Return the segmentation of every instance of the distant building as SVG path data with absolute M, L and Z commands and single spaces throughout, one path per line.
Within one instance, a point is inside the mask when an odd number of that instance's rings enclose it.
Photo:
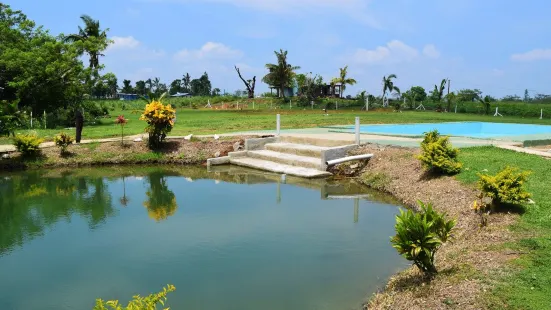
M 134 94 L 118 93 L 117 96 L 120 100 L 135 100 L 139 99 L 139 95 L 138 94 Z
M 169 96 L 172 97 L 191 97 L 193 96 L 189 93 L 178 93 L 180 92 L 177 93 Z

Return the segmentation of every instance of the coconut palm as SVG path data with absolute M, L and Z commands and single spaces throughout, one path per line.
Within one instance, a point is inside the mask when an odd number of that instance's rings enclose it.
M 432 92 L 432 98 L 437 102 L 441 102 L 441 101 L 444 96 L 444 92 L 446 85 L 447 81 L 446 79 L 442 79 L 440 86 L 434 85 L 434 89 Z
M 110 42 L 107 38 L 107 31 L 110 29 L 101 30 L 99 21 L 92 18 L 88 15 L 83 15 L 79 18 L 84 22 L 84 30 L 80 25 L 78 34 L 71 34 L 63 38 L 65 42 L 82 42 L 82 51 L 85 52 L 90 56 L 89 63 L 90 68 L 99 68 L 99 57 L 104 55 L 100 53 L 106 49 Z
M 492 98 L 489 96 L 485 96 L 483 99 L 479 98 L 478 101 L 483 105 L 485 112 L 486 115 L 489 115 L 491 107 Z
M 343 68 L 340 68 L 340 75 L 339 77 L 335 79 L 336 84 L 340 84 L 341 86 L 340 95 L 341 99 L 346 88 L 346 85 L 353 85 L 357 83 L 355 79 L 349 78 L 347 76 L 348 65 Z
M 291 65 L 287 63 L 287 56 L 288 52 L 281 49 L 274 52 L 277 58 L 277 64 L 266 64 L 266 68 L 268 69 L 269 73 L 263 77 L 262 81 L 267 84 L 272 86 L 276 86 L 279 88 L 281 97 L 284 97 L 284 91 L 285 87 L 289 87 L 292 83 L 295 73 L 294 71 L 300 69 L 300 67 Z
M 384 76 L 383 79 L 383 95 L 382 93 L 383 106 L 387 106 L 386 102 L 385 101 L 385 96 L 387 92 L 392 93 L 393 91 L 398 93 L 399 94 L 401 93 L 400 89 L 396 86 L 394 84 L 393 79 L 395 79 L 398 77 L 394 74 L 390 74 L 389 76 Z

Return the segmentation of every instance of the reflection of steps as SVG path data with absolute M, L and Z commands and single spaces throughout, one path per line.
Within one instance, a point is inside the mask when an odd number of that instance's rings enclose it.
M 299 177 L 308 178 L 320 178 L 330 176 L 332 174 L 326 171 L 326 161 L 329 160 L 346 156 L 348 150 L 355 147 L 354 145 L 335 146 L 338 142 L 323 139 L 284 137 L 269 137 L 271 138 L 248 139 L 245 144 L 245 151 L 229 153 L 229 156 L 223 158 L 209 159 L 207 163 L 210 165 L 230 164 Z

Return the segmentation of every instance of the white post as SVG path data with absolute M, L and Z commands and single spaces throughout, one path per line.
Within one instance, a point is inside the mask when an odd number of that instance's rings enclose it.
M 31 110 L 30 115 L 30 126 L 32 130 L 33 127 L 33 113 Z
M 543 109 L 541 109 L 540 119 L 543 119 Z
M 367 96 L 366 101 L 366 111 L 369 111 L 369 99 Z
M 278 137 L 280 134 L 280 114 L 277 114 L 276 117 L 276 131 Z
M 455 113 L 457 113 L 457 104 L 456 102 L 455 109 Z
M 311 101 L 311 109 L 313 110 L 314 105 L 314 101 Z
M 44 129 L 48 128 L 47 127 L 47 119 L 45 109 L 44 111 Z
M 355 140 L 357 145 L 360 145 L 360 117 L 355 117 Z
M 291 111 L 292 105 L 292 101 L 290 98 L 289 108 Z

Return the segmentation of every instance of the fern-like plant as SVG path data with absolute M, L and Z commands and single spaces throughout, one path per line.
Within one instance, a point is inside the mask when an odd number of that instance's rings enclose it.
M 133 299 L 125 306 L 121 305 L 118 300 L 104 301 L 101 299 L 96 299 L 96 304 L 93 310 L 156 310 L 158 303 L 164 307 L 165 302 L 167 299 L 167 293 L 175 291 L 175 286 L 168 284 L 162 291 L 158 293 L 150 294 L 149 296 L 143 297 L 139 295 L 133 296 Z M 168 310 L 170 308 L 163 308 L 164 310 Z
M 478 186 L 484 195 L 492 199 L 492 205 L 498 205 L 502 203 L 506 203 L 519 204 L 527 201 L 531 196 L 531 194 L 527 192 L 524 185 L 530 173 L 526 171 L 518 172 L 518 169 L 507 166 L 495 175 L 479 174 Z
M 462 164 L 457 159 L 459 151 L 457 148 L 453 148 L 447 136 L 441 136 L 437 130 L 436 130 L 425 133 L 424 139 L 421 143 L 421 154 L 417 157 L 429 171 L 441 174 L 455 174 L 461 171 Z
M 438 273 L 435 264 L 435 256 L 440 247 L 451 238 L 453 229 L 456 224 L 456 220 L 446 220 L 446 213 L 437 212 L 430 203 L 426 204 L 418 200 L 420 211 L 416 212 L 409 210 L 405 211 L 401 210 L 399 215 L 396 218 L 396 235 L 391 238 L 392 245 L 402 256 L 411 261 L 425 274 L 433 274 Z

